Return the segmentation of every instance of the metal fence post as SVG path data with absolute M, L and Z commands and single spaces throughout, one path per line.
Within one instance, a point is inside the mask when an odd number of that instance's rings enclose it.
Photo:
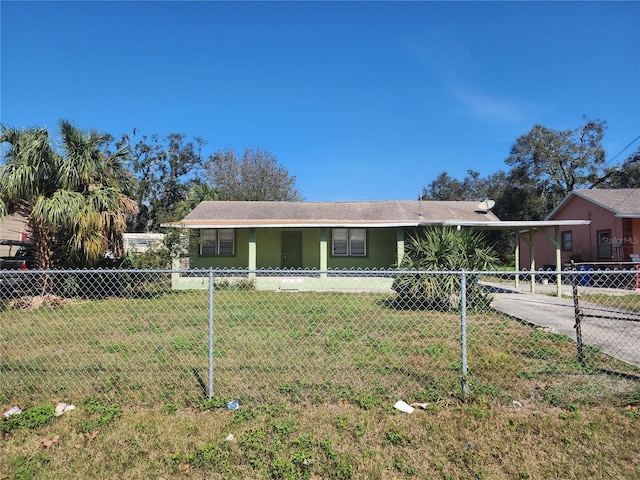
M 209 270 L 209 325 L 208 329 L 209 333 L 209 343 L 208 347 L 209 363 L 209 380 L 208 397 L 210 400 L 213 396 L 214 386 L 214 275 L 213 270 L 211 267 Z
M 463 397 L 468 396 L 467 371 L 467 340 L 466 295 L 466 275 L 463 270 L 461 273 L 461 283 L 460 292 L 461 298 L 460 302 L 461 310 L 461 380 L 461 386 Z
M 578 277 L 575 272 L 576 268 L 574 262 L 572 261 L 572 281 L 572 290 L 574 309 L 574 316 L 575 322 L 574 327 L 576 331 L 577 359 L 580 364 L 584 364 L 584 360 L 581 325 L 582 316 L 582 312 L 579 306 L 578 293 Z

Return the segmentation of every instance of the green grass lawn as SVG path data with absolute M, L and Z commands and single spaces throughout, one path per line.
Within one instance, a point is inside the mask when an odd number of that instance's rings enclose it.
M 325 403 L 371 396 L 387 403 L 396 397 L 419 401 L 444 401 L 461 395 L 460 314 L 417 310 L 398 310 L 390 307 L 388 294 L 321 293 L 223 290 L 215 294 L 213 310 L 213 391 L 217 396 L 238 398 L 245 403 L 287 402 Z M 34 402 L 54 396 L 70 401 L 96 395 L 126 404 L 188 403 L 210 391 L 208 292 L 191 291 L 141 299 L 72 300 L 59 307 L 28 310 L 6 308 L 2 313 L 0 376 L 4 403 Z M 532 384 L 568 376 L 591 380 L 594 372 L 576 362 L 575 346 L 569 338 L 538 331 L 492 311 L 469 313 L 467 337 L 468 379 L 472 394 L 521 397 L 530 390 Z M 633 375 L 638 371 L 605 357 L 610 369 Z
M 623 375 L 612 375 L 576 361 L 575 345 L 570 338 L 533 329 L 491 311 L 468 313 L 468 396 L 461 394 L 460 315 L 428 311 L 404 311 L 391 308 L 387 294 L 242 291 L 216 291 L 214 307 L 214 397 L 208 400 L 209 366 L 209 309 L 207 292 L 193 291 L 136 299 L 73 300 L 55 308 L 42 307 L 34 310 L 2 309 L 0 337 L 0 400 L 3 410 L 17 404 L 44 421 L 4 421 L 0 460 L 0 479 L 14 478 L 528 478 L 639 478 L 640 454 L 637 439 L 638 370 L 606 358 L 607 366 Z M 399 399 L 429 404 L 410 415 L 397 413 L 391 406 Z M 53 419 L 46 410 L 61 400 L 79 408 Z M 228 412 L 223 406 L 232 399 L 240 400 L 241 409 Z

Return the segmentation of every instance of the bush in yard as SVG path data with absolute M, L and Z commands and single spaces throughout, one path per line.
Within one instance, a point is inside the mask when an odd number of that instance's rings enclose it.
M 131 251 L 127 252 L 121 263 L 120 268 L 141 270 L 146 269 L 156 270 L 169 269 L 172 267 L 172 260 L 170 252 L 165 247 L 158 247 L 160 248 L 151 249 L 144 252 L 139 252 Z
M 412 273 L 400 274 L 395 280 L 393 288 L 397 295 L 395 303 L 398 308 L 421 308 L 447 311 L 459 308 L 461 287 L 459 274 L 435 273 L 413 273 L 429 271 L 438 272 L 483 271 L 496 269 L 499 265 L 499 259 L 493 248 L 486 244 L 484 237 L 481 233 L 465 229 L 458 230 L 453 227 L 431 227 L 417 233 L 406 242 L 404 255 L 398 267 Z M 490 299 L 484 292 L 474 276 L 467 276 L 466 288 L 467 294 L 467 309 L 480 309 L 488 307 Z

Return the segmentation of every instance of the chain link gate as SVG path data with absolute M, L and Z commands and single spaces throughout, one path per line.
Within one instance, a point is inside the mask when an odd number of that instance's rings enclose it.
M 640 327 L 640 272 L 638 268 L 627 270 L 587 270 L 578 268 L 572 276 L 573 296 L 574 301 L 577 351 L 578 359 L 583 365 L 616 372 L 625 367 L 614 361 L 615 359 L 640 367 L 640 347 L 638 343 L 638 331 Z

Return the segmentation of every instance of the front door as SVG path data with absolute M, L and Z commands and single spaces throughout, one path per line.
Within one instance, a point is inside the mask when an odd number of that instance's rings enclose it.
M 302 267 L 302 236 L 301 232 L 282 232 L 282 253 L 281 262 L 282 268 L 286 268 L 293 269 Z

